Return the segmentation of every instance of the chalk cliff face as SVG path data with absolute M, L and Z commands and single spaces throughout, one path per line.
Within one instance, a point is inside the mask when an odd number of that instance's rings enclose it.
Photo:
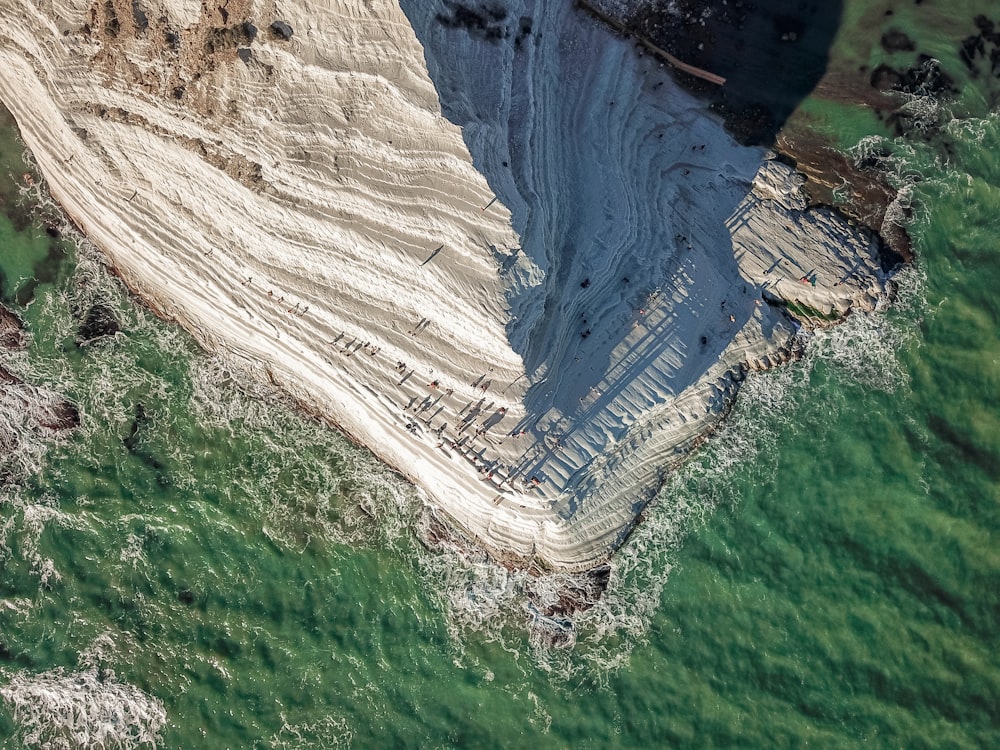
M 794 325 L 777 301 L 797 301 L 820 315 L 872 307 L 882 291 L 875 242 L 827 211 L 805 211 L 794 172 L 732 142 L 699 103 L 674 88 L 663 70 L 565 3 L 496 2 L 489 5 L 385 0 L 197 3 L 187 0 L 0 2 L 0 98 L 13 111 L 53 195 L 149 305 L 182 324 L 208 348 L 225 351 L 258 377 L 268 377 L 363 443 L 425 490 L 432 504 L 493 552 L 512 561 L 582 569 L 605 559 L 623 539 L 668 469 L 720 419 L 748 368 L 767 367 L 789 356 Z

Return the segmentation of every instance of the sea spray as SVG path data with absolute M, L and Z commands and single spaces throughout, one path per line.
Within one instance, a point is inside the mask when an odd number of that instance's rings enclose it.
M 58 668 L 41 674 L 0 672 L 0 678 L 6 682 L 0 689 L 0 695 L 13 714 L 19 737 L 25 747 L 38 747 L 50 750 L 127 750 L 156 747 L 160 732 L 167 720 L 162 702 L 131 685 L 119 682 L 112 671 L 98 669 L 70 672 Z
M 556 602 L 565 591 L 583 586 L 577 575 L 566 573 L 533 574 L 503 567 L 478 554 L 455 547 L 437 549 L 420 557 L 421 570 L 447 613 L 453 639 L 461 643 L 472 633 L 502 645 L 510 653 L 520 653 L 521 632 L 526 629 L 534 663 L 562 682 L 581 677 L 601 682 L 626 664 L 634 648 L 645 641 L 650 623 L 660 606 L 662 592 L 672 570 L 677 551 L 690 528 L 708 518 L 719 502 L 736 502 L 729 492 L 731 472 L 754 464 L 768 440 L 767 419 L 761 420 L 761 408 L 778 411 L 789 387 L 803 376 L 795 365 L 769 373 L 751 375 L 737 404 L 755 403 L 754 418 L 742 417 L 741 407 L 704 447 L 699 455 L 672 475 L 641 523 L 611 561 L 611 573 L 606 592 L 575 613 L 550 618 L 541 613 L 545 606 Z
M 18 482 L 40 470 L 50 444 L 63 436 L 48 430 L 40 430 L 37 421 L 31 415 L 42 411 L 51 400 L 51 395 L 30 387 L 2 384 L 0 388 L 0 485 Z
M 58 584 L 62 576 L 53 558 L 42 544 L 43 535 L 55 525 L 68 528 L 81 526 L 76 520 L 59 510 L 57 497 L 47 493 L 39 497 L 32 497 L 19 486 L 9 486 L 0 491 L 0 565 L 9 572 L 22 571 L 36 580 L 40 590 L 47 590 Z
M 908 374 L 899 359 L 899 350 L 916 339 L 926 280 L 923 270 L 908 265 L 894 276 L 895 293 L 893 299 L 894 310 L 877 314 L 852 314 L 838 325 L 818 331 L 810 337 L 809 355 L 813 365 L 821 361 L 843 374 L 847 380 L 878 391 L 891 392 L 908 386 Z

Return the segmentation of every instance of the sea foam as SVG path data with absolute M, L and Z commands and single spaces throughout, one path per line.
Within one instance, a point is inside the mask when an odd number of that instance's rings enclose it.
M 0 688 L 0 695 L 11 711 L 18 728 L 18 735 L 25 746 L 40 747 L 49 750 L 127 750 L 132 748 L 155 747 L 167 718 L 162 702 L 134 686 L 118 681 L 112 671 L 95 669 L 69 673 L 60 668 L 40 674 L 20 672 L 11 675 L 7 684 Z

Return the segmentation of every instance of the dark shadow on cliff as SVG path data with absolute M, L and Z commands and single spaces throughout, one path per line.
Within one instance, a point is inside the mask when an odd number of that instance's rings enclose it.
M 792 113 L 813 90 L 826 71 L 830 49 L 841 22 L 843 3 L 839 0 L 769 0 L 754 2 L 743 0 L 635 0 L 610 3 L 593 2 L 642 37 L 686 63 L 725 77 L 727 82 L 720 87 L 678 71 L 674 78 L 689 90 L 710 99 L 734 137 L 746 144 L 773 145 L 777 134 Z M 626 11 L 612 11 L 613 6 L 625 7 Z
M 723 220 L 700 221 L 701 215 L 730 216 L 744 196 L 733 185 L 749 186 L 757 163 L 729 140 L 714 138 L 709 120 L 691 120 L 687 96 L 678 99 L 681 112 L 674 112 L 668 72 L 651 57 L 630 54 L 629 46 L 568 1 L 552 6 L 529 0 L 435 0 L 400 0 L 422 46 L 444 116 L 460 127 L 474 164 L 510 214 L 524 251 L 544 272 L 545 282 L 512 295 L 508 339 L 534 381 L 525 402 L 536 422 L 515 427 L 543 433 L 565 431 L 566 425 L 538 423 L 553 406 L 561 415 L 616 422 L 610 412 L 616 397 L 644 372 L 657 379 L 653 401 L 676 395 L 705 376 L 704 362 L 714 362 L 736 332 L 755 314 L 754 292 L 743 279 L 734 255 L 716 252 L 732 240 Z M 618 346 L 633 331 L 647 331 L 639 361 L 620 362 Z M 713 262 L 700 264 L 690 260 L 692 244 L 712 249 Z M 723 176 L 720 165 L 738 165 L 743 174 Z M 684 290 L 669 306 L 661 290 Z M 677 330 L 688 332 L 691 341 L 677 339 Z M 678 362 L 669 363 L 673 345 Z M 567 475 L 580 468 L 567 464 Z

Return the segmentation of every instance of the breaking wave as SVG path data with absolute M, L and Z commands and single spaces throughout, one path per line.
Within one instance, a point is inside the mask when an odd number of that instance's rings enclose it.
M 112 671 L 95 669 L 69 673 L 58 669 L 39 674 L 20 672 L 8 676 L 8 683 L 0 688 L 0 695 L 13 716 L 19 738 L 24 746 L 37 747 L 46 750 L 129 750 L 133 748 L 156 747 L 160 732 L 167 720 L 163 704 L 136 687 L 118 681 Z

